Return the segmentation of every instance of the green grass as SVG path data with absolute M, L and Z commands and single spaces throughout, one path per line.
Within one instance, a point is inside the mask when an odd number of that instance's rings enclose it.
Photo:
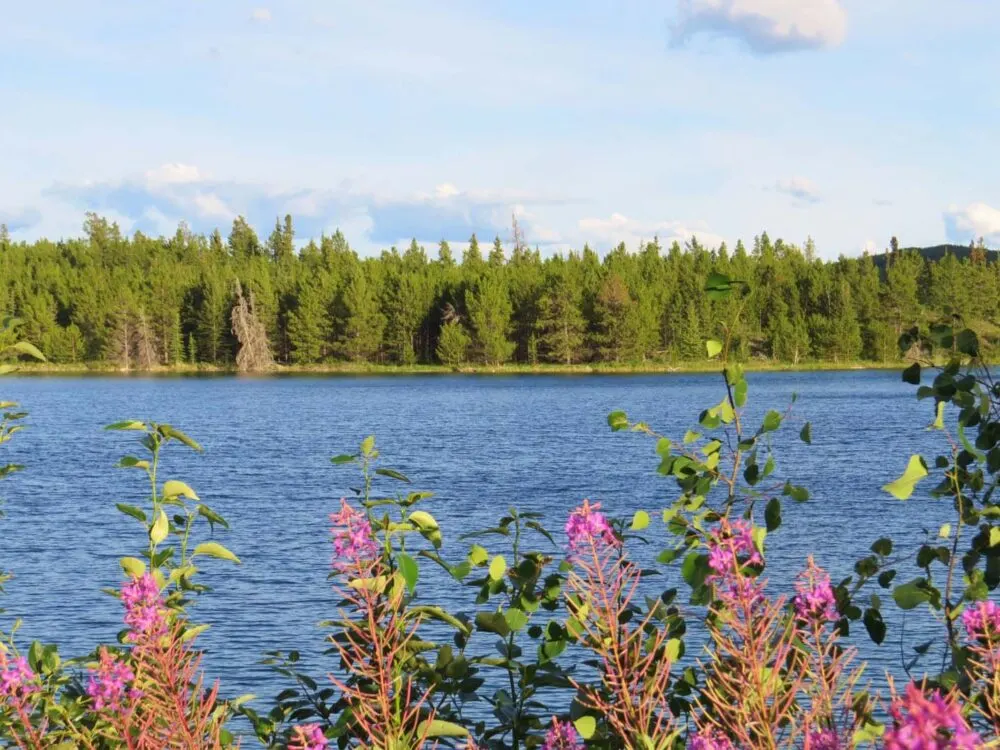
M 468 364 L 453 368 L 442 365 L 388 365 L 340 362 L 311 365 L 279 365 L 269 374 L 278 375 L 392 375 L 441 374 L 506 375 L 535 374 L 547 375 L 570 374 L 635 374 L 710 373 L 720 371 L 719 362 L 712 360 L 670 363 L 656 362 L 621 364 L 608 363 L 565 364 L 509 364 L 498 366 Z M 90 374 L 123 375 L 127 374 L 164 375 L 234 374 L 235 370 L 229 367 L 183 364 L 158 368 L 146 373 L 126 373 L 107 363 L 54 364 L 50 363 L 23 362 L 18 372 L 23 375 L 81 375 Z M 813 361 L 801 362 L 795 365 L 764 360 L 753 360 L 744 364 L 746 370 L 752 372 L 800 372 L 877 369 L 901 369 L 907 365 L 903 361 L 884 363 L 866 361 L 840 362 Z

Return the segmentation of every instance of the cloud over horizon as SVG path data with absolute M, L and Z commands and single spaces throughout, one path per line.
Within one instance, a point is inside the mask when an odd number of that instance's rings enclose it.
M 678 19 L 672 29 L 672 40 L 675 45 L 683 44 L 698 34 L 725 36 L 741 40 L 755 53 L 764 55 L 810 49 L 830 48 L 840 45 L 846 36 L 847 14 L 839 0 L 678 0 Z
M 950 241 L 960 244 L 965 244 L 972 240 L 976 240 L 981 236 L 988 244 L 1000 244 L 1000 210 L 982 202 L 975 202 L 962 207 L 951 205 L 944 213 L 944 220 L 947 236 Z

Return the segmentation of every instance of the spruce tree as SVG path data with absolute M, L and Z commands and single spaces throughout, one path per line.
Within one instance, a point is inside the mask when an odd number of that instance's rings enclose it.
M 499 365 L 509 360 L 515 345 L 508 339 L 511 326 L 512 306 L 506 287 L 496 271 L 481 278 L 474 289 L 468 290 L 465 296 L 466 306 L 474 333 L 474 343 L 482 361 L 490 365 Z

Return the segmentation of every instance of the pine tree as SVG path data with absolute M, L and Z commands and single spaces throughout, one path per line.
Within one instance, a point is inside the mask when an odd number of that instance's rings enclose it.
M 312 364 L 320 361 L 327 355 L 327 338 L 330 327 L 329 317 L 323 294 L 316 283 L 308 281 L 300 284 L 296 294 L 297 304 L 289 319 L 289 333 L 292 361 L 298 364 Z
M 586 322 L 577 304 L 573 290 L 564 276 L 558 276 L 539 300 L 539 316 L 536 326 L 538 333 L 538 348 L 545 361 L 564 363 L 568 365 L 582 359 Z
M 502 267 L 505 263 L 505 254 L 503 245 L 498 235 L 495 238 L 489 257 L 489 266 L 496 268 Z
M 638 339 L 638 320 L 635 304 L 625 283 L 619 275 L 612 273 L 606 277 L 600 289 L 595 306 L 595 313 L 598 322 L 595 340 L 601 359 L 618 363 L 632 359 L 636 351 Z
M 436 354 L 439 360 L 444 364 L 453 368 L 458 366 L 466 361 L 471 340 L 469 335 L 462 323 L 455 318 L 446 322 L 441 326 Z
M 338 341 L 338 350 L 341 356 L 353 361 L 375 361 L 381 349 L 382 337 L 385 327 L 385 318 L 380 309 L 374 287 L 367 277 L 363 268 L 358 268 L 351 277 L 343 293 L 343 317 L 341 321 L 341 331 Z
M 515 346 L 508 338 L 511 325 L 512 307 L 506 287 L 495 271 L 482 278 L 475 288 L 467 291 L 465 297 L 466 305 L 474 333 L 474 341 L 482 361 L 491 365 L 500 365 L 507 361 L 513 352 Z

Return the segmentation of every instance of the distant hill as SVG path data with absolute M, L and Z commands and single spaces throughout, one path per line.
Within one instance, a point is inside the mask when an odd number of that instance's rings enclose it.
M 912 247 L 900 248 L 905 252 L 917 252 L 929 261 L 940 261 L 948 252 L 961 260 L 969 257 L 971 250 L 968 245 L 943 244 L 929 247 Z M 872 255 L 875 265 L 884 270 L 886 255 L 883 251 Z M 994 250 L 985 250 L 987 262 L 1000 262 L 1000 251 Z

